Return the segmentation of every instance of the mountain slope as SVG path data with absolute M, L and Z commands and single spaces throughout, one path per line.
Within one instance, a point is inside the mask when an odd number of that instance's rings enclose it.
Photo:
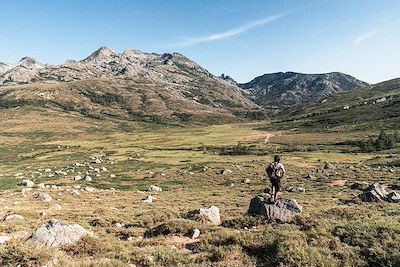
M 31 58 L 26 57 L 0 74 L 0 105 L 4 108 L 26 105 L 55 108 L 60 108 L 66 111 L 75 111 L 95 117 L 114 116 L 127 119 L 162 122 L 186 121 L 225 122 L 243 117 L 263 116 L 263 110 L 244 96 L 240 88 L 213 75 L 196 63 L 177 53 L 160 55 L 145 53 L 135 50 L 127 50 L 120 54 L 106 47 L 102 47 L 81 61 L 74 61 L 70 60 L 61 65 L 44 65 Z
M 278 114 L 275 118 L 278 124 L 288 125 L 292 128 L 304 128 L 322 130 L 331 129 L 343 131 L 356 130 L 371 130 L 390 129 L 399 130 L 400 120 L 400 78 L 373 85 L 370 87 L 342 93 L 332 96 L 322 101 L 316 101 L 306 104 L 302 104 L 292 108 L 287 109 Z
M 337 72 L 322 74 L 304 74 L 292 72 L 266 74 L 258 77 L 247 83 L 238 85 L 245 90 L 256 103 L 270 109 L 280 109 L 316 99 L 322 99 L 340 92 L 348 91 L 367 86 L 369 85 L 349 75 Z

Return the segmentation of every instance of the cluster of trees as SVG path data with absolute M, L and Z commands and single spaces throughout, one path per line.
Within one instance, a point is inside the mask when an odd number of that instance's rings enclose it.
M 400 132 L 388 133 L 384 131 L 382 131 L 377 139 L 372 139 L 372 138 L 365 140 L 359 141 L 358 145 L 360 148 L 362 152 L 370 152 L 391 149 L 395 148 L 397 143 L 400 142 Z

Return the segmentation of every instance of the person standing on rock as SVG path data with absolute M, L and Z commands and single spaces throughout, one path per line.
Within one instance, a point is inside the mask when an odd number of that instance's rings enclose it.
M 284 167 L 282 163 L 280 163 L 280 156 L 276 155 L 274 157 L 274 161 L 267 166 L 266 171 L 267 174 L 270 179 L 271 185 L 271 194 L 273 198 L 274 203 L 277 199 L 278 193 L 280 190 L 281 184 L 281 180 L 283 177 L 285 173 L 285 171 Z

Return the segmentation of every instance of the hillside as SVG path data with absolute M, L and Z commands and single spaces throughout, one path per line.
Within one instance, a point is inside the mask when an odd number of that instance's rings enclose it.
M 365 88 L 349 92 L 340 93 L 336 95 L 320 101 L 316 101 L 308 104 L 303 104 L 293 108 L 288 108 L 274 117 L 279 121 L 278 124 L 293 128 L 298 127 L 310 129 L 318 129 L 321 131 L 325 129 L 335 129 L 343 131 L 360 130 L 399 129 L 400 121 L 400 79 L 393 79 Z
M 83 60 L 77 61 L 70 60 L 60 65 L 45 65 L 30 57 L 26 57 L 14 65 L 4 63 L 0 69 L 0 105 L 4 108 L 22 106 L 36 106 L 48 108 L 60 108 L 66 111 L 75 111 L 94 117 L 115 116 L 126 119 L 141 120 L 162 123 L 195 121 L 204 122 L 234 121 L 241 117 L 264 117 L 262 109 L 244 96 L 240 88 L 213 75 L 193 61 L 177 53 L 160 55 L 145 53 L 135 50 L 127 50 L 120 54 L 108 48 L 102 47 Z
M 337 72 L 321 74 L 306 74 L 291 72 L 277 72 L 279 73 L 266 74 L 258 77 L 247 83 L 238 85 L 245 90 L 256 103 L 269 109 L 277 109 L 279 110 L 309 101 L 322 99 L 340 92 L 349 91 L 359 88 L 368 86 L 368 84 L 349 75 Z

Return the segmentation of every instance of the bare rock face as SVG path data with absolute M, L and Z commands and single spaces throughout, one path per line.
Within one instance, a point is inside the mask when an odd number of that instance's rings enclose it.
M 71 244 L 77 242 L 82 238 L 86 236 L 91 236 L 94 234 L 88 231 L 81 226 L 77 224 L 68 224 L 61 222 L 57 220 L 51 220 L 44 224 L 36 230 L 34 234 L 30 237 L 28 239 L 24 244 L 40 246 L 59 247 L 65 245 Z
M 302 212 L 302 208 L 295 199 L 278 199 L 275 203 L 270 200 L 270 195 L 265 193 L 260 195 L 253 198 L 250 203 L 248 214 L 253 215 L 265 216 L 268 220 L 272 222 L 283 223 L 289 223 L 293 221 L 294 217 Z
M 219 208 L 215 206 L 211 206 L 208 208 L 201 208 L 199 211 L 199 216 L 206 219 L 212 223 L 215 224 L 220 224 L 221 222 L 219 210 Z

